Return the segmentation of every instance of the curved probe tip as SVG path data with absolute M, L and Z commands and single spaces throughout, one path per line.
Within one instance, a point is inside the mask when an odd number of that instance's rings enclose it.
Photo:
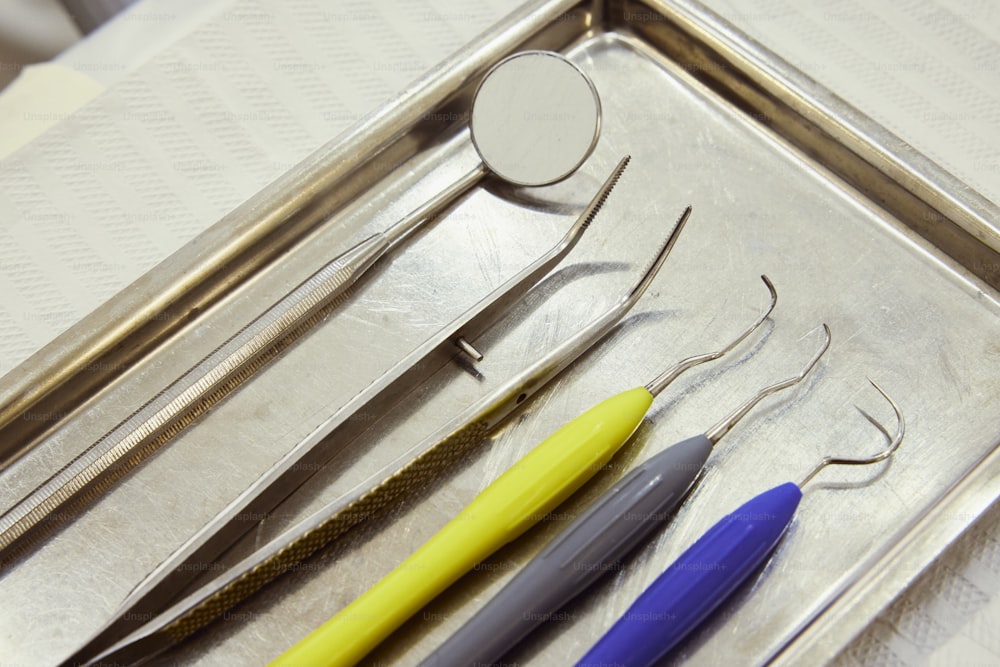
M 830 329 L 824 322 L 822 326 L 824 333 L 824 339 L 819 349 L 797 375 L 766 387 L 750 398 L 705 433 L 706 436 L 714 445 L 727 433 L 755 406 L 763 399 L 769 396 L 799 383 L 810 373 L 829 348 L 831 341 L 831 334 Z
M 768 289 L 771 295 L 772 303 L 771 308 L 772 310 L 777 300 L 777 294 L 776 289 L 773 283 L 769 277 L 765 274 L 761 274 L 760 278 L 764 283 Z
M 874 388 L 889 402 L 894 412 L 897 422 L 896 432 L 890 439 L 889 445 L 882 451 L 870 457 L 857 459 L 833 457 L 827 456 L 798 484 L 802 487 L 810 481 L 824 468 L 829 465 L 868 465 L 884 461 L 894 454 L 903 440 L 905 433 L 905 420 L 896 402 L 871 378 L 867 378 Z
M 897 429 L 890 442 L 889 446 L 882 452 L 874 457 L 878 460 L 883 460 L 892 455 L 902 442 L 905 434 L 905 420 L 897 403 L 885 392 L 881 386 L 868 376 L 869 382 L 889 403 L 892 408 L 897 421 Z
M 748 328 L 724 347 L 714 352 L 697 355 L 682 360 L 666 370 L 644 387 L 654 396 L 657 396 L 678 377 L 689 369 L 704 363 L 718 359 L 727 354 L 735 348 L 761 326 L 773 311 L 777 303 L 777 293 L 773 284 L 765 274 L 760 276 L 768 289 L 770 296 L 769 305 Z
M 813 367 L 826 352 L 829 348 L 832 340 L 832 335 L 829 326 L 823 322 L 822 327 L 824 334 L 824 341 L 822 344 L 820 349 L 806 367 L 801 374 L 800 377 L 804 378 Z

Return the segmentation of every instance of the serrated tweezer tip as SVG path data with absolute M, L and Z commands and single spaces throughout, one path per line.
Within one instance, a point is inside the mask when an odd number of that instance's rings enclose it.
M 631 159 L 631 155 L 626 155 L 620 160 L 615 168 L 603 184 L 595 196 L 588 205 L 581 216 L 582 221 L 580 224 L 579 232 L 584 232 L 598 214 L 628 165 Z
M 653 280 L 674 247 L 692 212 L 692 206 L 688 205 L 681 214 L 668 238 L 662 244 L 659 251 L 650 264 L 639 281 L 633 289 L 628 298 L 636 301 Z

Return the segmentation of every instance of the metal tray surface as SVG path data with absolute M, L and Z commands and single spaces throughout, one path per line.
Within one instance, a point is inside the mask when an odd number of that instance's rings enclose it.
M 676 61 L 642 31 L 664 29 L 671 6 L 607 9 L 608 30 L 586 31 L 595 14 L 568 3 L 541 3 L 510 19 L 508 41 L 484 50 L 467 78 L 520 42 L 561 48 L 594 80 L 604 108 L 601 142 L 580 173 L 563 183 L 530 191 L 492 184 L 474 192 L 375 271 L 335 313 L 118 484 L 90 510 L 0 572 L 2 664 L 49 664 L 66 656 L 95 630 L 140 579 L 300 438 L 419 343 L 555 242 L 622 154 L 633 161 L 590 230 L 565 263 L 476 345 L 487 354 L 476 375 L 457 363 L 441 370 L 392 415 L 371 415 L 372 437 L 341 455 L 256 528 L 223 562 L 232 562 L 294 521 L 355 486 L 611 304 L 644 267 L 684 206 L 694 205 L 693 217 L 660 276 L 629 318 L 608 338 L 519 411 L 472 455 L 390 518 L 359 530 L 274 582 L 207 630 L 152 664 L 257 664 L 276 656 L 375 583 L 517 459 L 569 418 L 613 393 L 645 383 L 674 360 L 717 348 L 753 319 L 767 298 L 758 276 L 766 272 L 779 290 L 779 303 L 770 323 L 730 357 L 687 374 L 657 400 L 647 422 L 606 469 L 551 516 L 465 577 L 368 657 L 368 664 L 414 664 L 460 626 L 538 550 L 626 470 L 676 440 L 703 431 L 758 388 L 796 372 L 818 345 L 820 322 L 833 329 L 832 349 L 807 383 L 761 405 L 719 443 L 700 484 L 663 531 L 504 659 L 511 664 L 564 664 L 580 656 L 650 581 L 717 519 L 763 489 L 802 477 L 824 454 L 867 455 L 885 444 L 856 406 L 891 427 L 891 413 L 864 378 L 874 378 L 898 401 L 908 421 L 907 440 L 885 467 L 827 470 L 806 492 L 796 520 L 768 564 L 665 661 L 699 665 L 762 663 L 797 655 L 828 659 L 850 635 L 831 626 L 863 623 L 994 495 L 995 484 L 976 481 L 996 469 L 1000 388 L 1000 310 L 988 267 L 973 265 L 989 255 L 990 228 L 980 228 L 981 254 L 962 254 L 960 243 L 943 252 L 893 212 L 907 208 L 851 182 L 843 160 L 782 131 L 779 111 L 736 104 L 703 77 L 707 70 Z M 415 154 L 314 228 L 307 236 L 104 389 L 4 473 L 0 504 L 10 505 L 197 359 L 358 237 L 384 228 L 476 163 L 467 135 L 459 122 L 412 149 Z M 949 504 L 955 495 L 973 483 L 974 502 Z M 734 69 L 710 74 L 741 82 Z M 675 19 L 701 10 L 685 3 Z

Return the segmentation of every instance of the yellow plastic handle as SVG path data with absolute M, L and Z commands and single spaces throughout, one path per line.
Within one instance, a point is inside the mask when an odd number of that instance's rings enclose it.
M 556 507 L 603 467 L 638 427 L 654 398 L 645 388 L 636 388 L 611 397 L 560 428 L 491 484 L 423 546 L 359 598 L 272 663 L 272 667 L 353 666 L 409 618 L 486 557 L 527 530 Z

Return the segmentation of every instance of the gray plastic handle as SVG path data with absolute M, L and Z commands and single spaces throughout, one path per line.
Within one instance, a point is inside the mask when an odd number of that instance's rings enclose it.
M 609 570 L 641 541 L 669 518 L 669 513 L 689 490 L 712 450 L 712 443 L 705 435 L 699 435 L 680 442 L 652 457 L 625 476 L 523 568 L 492 600 L 433 653 L 420 664 L 424 667 L 452 667 L 460 665 L 491 664 L 499 661 L 508 650 Z

